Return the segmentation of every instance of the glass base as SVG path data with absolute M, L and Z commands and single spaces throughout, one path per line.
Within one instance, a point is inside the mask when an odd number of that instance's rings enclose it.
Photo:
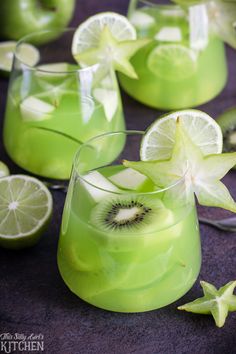
M 216 97 L 223 89 L 227 82 L 227 64 L 225 55 L 224 44 L 217 38 L 211 38 L 208 47 L 198 54 L 195 65 L 195 71 L 184 73 L 180 69 L 173 67 L 162 71 L 158 66 L 158 61 L 153 68 L 148 67 L 148 59 L 160 46 L 156 43 L 152 43 L 139 51 L 132 59 L 132 63 L 138 76 L 137 80 L 131 79 L 122 74 L 119 74 L 119 81 L 124 91 L 136 100 L 148 106 L 163 110 L 171 110 L 195 107 L 205 103 Z
M 227 73 L 225 73 L 225 77 L 221 84 L 215 92 L 212 95 L 208 96 L 207 95 L 198 100 L 193 96 L 194 99 L 189 99 L 184 93 L 179 100 L 172 101 L 171 98 L 167 104 L 167 102 L 163 103 L 157 99 L 153 99 L 149 94 L 148 96 L 149 91 L 143 89 L 140 93 L 137 86 L 137 82 L 130 83 L 131 79 L 128 78 L 121 74 L 119 74 L 119 80 L 123 91 L 135 100 L 151 108 L 165 111 L 185 109 L 197 107 L 206 103 L 216 98 L 224 89 L 226 85 L 227 81 Z M 170 93 L 167 95 L 170 97 L 177 97 Z
M 95 293 L 89 294 L 88 288 L 91 290 L 96 281 L 100 282 L 99 276 L 94 273 L 93 284 L 89 284 L 93 279 L 84 272 L 79 272 L 71 267 L 58 250 L 58 266 L 62 279 L 71 291 L 80 298 L 86 302 L 96 307 L 106 310 L 116 312 L 131 313 L 144 312 L 158 309 L 166 306 L 176 301 L 186 294 L 192 287 L 196 281 L 200 271 L 201 265 L 201 256 L 200 251 L 195 247 L 190 253 L 194 254 L 194 264 L 187 266 L 179 260 L 179 264 L 174 263 L 164 275 L 159 277 L 152 283 L 139 288 L 120 289 L 114 288 L 114 282 L 111 283 L 111 287 L 105 290 L 100 288 L 104 284 L 99 284 Z M 87 287 L 86 291 L 83 291 L 85 282 Z

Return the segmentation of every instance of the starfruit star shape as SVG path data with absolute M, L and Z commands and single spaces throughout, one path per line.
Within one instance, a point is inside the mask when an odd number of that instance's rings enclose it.
M 69 77 L 71 78 L 64 79 L 62 83 L 58 84 L 57 82 L 55 83 L 51 83 L 46 80 L 42 78 L 38 78 L 38 82 L 41 87 L 44 91 L 43 93 L 38 95 L 38 97 L 40 97 L 49 96 L 50 102 L 57 108 L 63 96 L 69 92 L 76 92 L 75 90 L 73 91 L 74 77 Z
M 123 163 L 126 167 L 132 168 L 145 175 L 151 179 L 155 185 L 161 188 L 168 188 L 167 193 L 173 194 L 169 197 L 176 201 L 188 201 L 193 200 L 193 195 L 195 194 L 200 204 L 205 206 L 220 207 L 236 213 L 236 204 L 225 185 L 220 181 L 225 175 L 236 163 L 236 153 L 215 154 L 204 156 L 200 148 L 194 144 L 184 127 L 180 117 L 176 121 L 176 128 L 175 141 L 172 155 L 169 160 L 155 161 L 141 161 L 133 162 L 124 160 Z M 174 189 L 169 187 L 175 186 Z
M 119 71 L 128 76 L 136 80 L 138 77 L 133 67 L 130 62 L 130 58 L 140 49 L 144 46 L 148 44 L 151 40 L 146 38 L 133 40 L 119 41 L 113 36 L 108 26 L 105 25 L 102 31 L 97 47 L 89 49 L 81 53 L 76 54 L 75 57 L 76 61 L 86 66 L 93 65 L 97 63 L 101 63 L 111 65 L 113 69 Z
M 204 296 L 193 301 L 178 307 L 179 310 L 186 310 L 184 311 L 200 314 L 212 315 L 215 321 L 216 326 L 221 327 L 224 325 L 229 312 L 236 311 L 236 297 L 233 293 L 236 286 L 236 281 L 232 281 L 228 283 L 222 287 L 217 291 L 216 287 L 209 283 L 202 280 L 200 283 L 203 290 Z

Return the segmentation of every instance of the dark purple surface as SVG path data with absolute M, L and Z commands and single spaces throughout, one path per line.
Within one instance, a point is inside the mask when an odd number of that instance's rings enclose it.
M 45 340 L 45 348 L 44 353 L 51 354 L 114 354 L 199 354 L 207 354 L 236 353 L 236 313 L 230 313 L 225 326 L 221 329 L 215 327 L 213 320 L 210 316 L 203 316 L 190 314 L 178 311 L 177 306 L 186 302 L 191 301 L 202 294 L 198 281 L 190 291 L 179 301 L 169 306 L 159 310 L 146 313 L 134 314 L 123 314 L 107 312 L 88 305 L 70 292 L 64 284 L 58 272 L 56 261 L 56 254 L 59 230 L 64 199 L 64 195 L 59 192 L 54 192 L 54 213 L 52 222 L 47 232 L 38 245 L 31 249 L 19 252 L 14 252 L 0 249 L 0 334 L 6 332 L 13 333 L 36 334 L 43 333 Z M 227 282 L 236 278 L 236 234 L 217 231 L 211 227 L 201 226 L 203 260 L 200 278 L 220 286 Z M 229 68 L 229 82 L 221 95 L 214 100 L 200 108 L 215 117 L 231 106 L 236 104 L 236 52 L 227 48 Z M 125 14 L 127 7 L 128 0 L 78 0 L 73 24 L 76 25 L 89 16 L 100 11 L 111 10 Z M 161 112 L 150 109 L 140 104 L 123 94 L 123 100 L 127 123 L 127 127 L 133 129 L 145 129 Z M 7 80 L 1 79 L 0 110 L 2 124 L 5 104 L 7 85 Z M 199 209 L 201 215 L 214 217 L 228 215 L 224 211 L 203 207 Z M 0 145 L 1 159 L 9 165 L 12 173 L 17 173 L 22 171 L 11 162 L 5 153 L 1 141 Z M 225 180 L 236 199 L 236 172 L 230 172 Z

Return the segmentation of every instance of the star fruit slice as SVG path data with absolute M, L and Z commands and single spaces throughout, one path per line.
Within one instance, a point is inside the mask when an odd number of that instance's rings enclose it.
M 211 314 L 215 320 L 216 326 L 221 327 L 225 324 L 225 321 L 228 315 L 228 312 L 236 311 L 236 297 L 233 293 L 236 286 L 236 281 L 232 281 L 228 283 L 222 287 L 218 290 L 212 284 L 202 281 L 200 283 L 203 289 L 204 296 L 193 301 L 194 302 L 187 303 L 183 305 L 178 307 L 179 310 L 186 310 L 184 311 L 200 314 Z
M 236 0 L 230 0 L 226 1 L 224 0 L 212 0 L 207 3 L 207 9 L 209 18 L 209 22 L 212 29 L 221 39 L 231 46 L 236 49 Z
M 76 61 L 83 67 L 90 66 L 99 63 L 110 65 L 116 70 L 119 71 L 132 78 L 137 78 L 137 75 L 129 60 L 138 50 L 150 42 L 150 39 L 137 39 L 137 35 L 135 29 L 126 17 L 112 12 L 104 12 L 91 17 L 79 26 L 74 35 L 72 45 L 72 53 Z
M 157 161 L 137 161 L 139 162 L 123 161 L 124 165 L 134 169 L 150 178 L 159 188 L 169 188 L 166 193 L 175 201 L 189 201 L 193 199 L 193 193 L 195 194 L 200 204 L 208 206 L 220 207 L 236 213 L 236 204 L 225 185 L 220 181 L 225 175 L 236 163 L 236 153 L 215 154 L 204 156 L 200 148 L 194 144 L 187 132 L 182 121 L 180 111 L 180 115 L 176 120 L 176 126 L 175 141 L 171 158 L 167 160 Z

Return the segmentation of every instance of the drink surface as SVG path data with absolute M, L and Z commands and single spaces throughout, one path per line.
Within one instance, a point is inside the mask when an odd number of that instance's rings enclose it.
M 11 83 L 6 112 L 4 130 L 4 143 L 7 151 L 10 156 L 18 165 L 27 170 L 41 176 L 60 179 L 68 179 L 70 175 L 73 158 L 76 151 L 83 142 L 95 136 L 109 131 L 124 130 L 124 121 L 121 104 L 118 91 L 116 92 L 117 96 L 117 106 L 112 117 L 107 119 L 103 105 L 91 96 L 82 96 L 78 82 L 73 77 L 62 89 L 53 78 L 40 78 L 40 80 L 35 76 L 30 77 L 30 87 L 26 95 L 24 93 L 24 99 L 21 98 L 24 91 L 25 83 L 24 84 L 25 77 L 19 77 Z M 28 105 L 31 99 L 33 104 Z
M 121 84 L 125 91 L 140 102 L 156 108 L 167 109 L 178 109 L 196 106 L 212 99 L 222 90 L 226 82 L 227 76 L 227 70 L 224 50 L 224 46 L 221 40 L 209 33 L 208 44 L 203 48 L 199 50 L 191 49 L 190 40 L 190 25 L 187 19 L 187 14 L 173 6 L 154 7 L 144 7 L 137 10 L 138 16 L 148 16 L 149 22 L 145 27 L 140 25 L 136 26 L 138 37 L 147 37 L 152 39 L 151 43 L 143 48 L 133 57 L 131 61 L 138 75 L 139 80 L 133 80 L 123 75 L 119 75 Z
M 77 179 L 73 191 L 69 191 L 69 200 L 65 207 L 64 211 L 58 250 L 58 264 L 61 276 L 72 292 L 84 300 L 98 307 L 113 311 L 126 312 L 140 312 L 159 308 L 168 304 L 179 298 L 188 291 L 196 280 L 200 269 L 201 255 L 198 225 L 195 210 L 192 206 L 188 206 L 170 209 L 169 204 L 161 218 L 155 215 L 152 221 L 153 225 L 149 225 L 146 230 L 140 230 L 127 227 L 127 232 L 116 230 L 103 230 L 98 221 L 99 217 L 94 221 L 94 209 L 101 206 L 92 198 L 83 182 Z M 106 179 L 123 169 L 119 166 L 112 166 L 98 170 Z M 155 190 L 154 185 L 148 179 L 135 193 L 140 194 Z M 160 202 L 162 194 L 143 194 L 147 204 Z M 107 203 L 116 200 L 117 196 L 107 196 Z

